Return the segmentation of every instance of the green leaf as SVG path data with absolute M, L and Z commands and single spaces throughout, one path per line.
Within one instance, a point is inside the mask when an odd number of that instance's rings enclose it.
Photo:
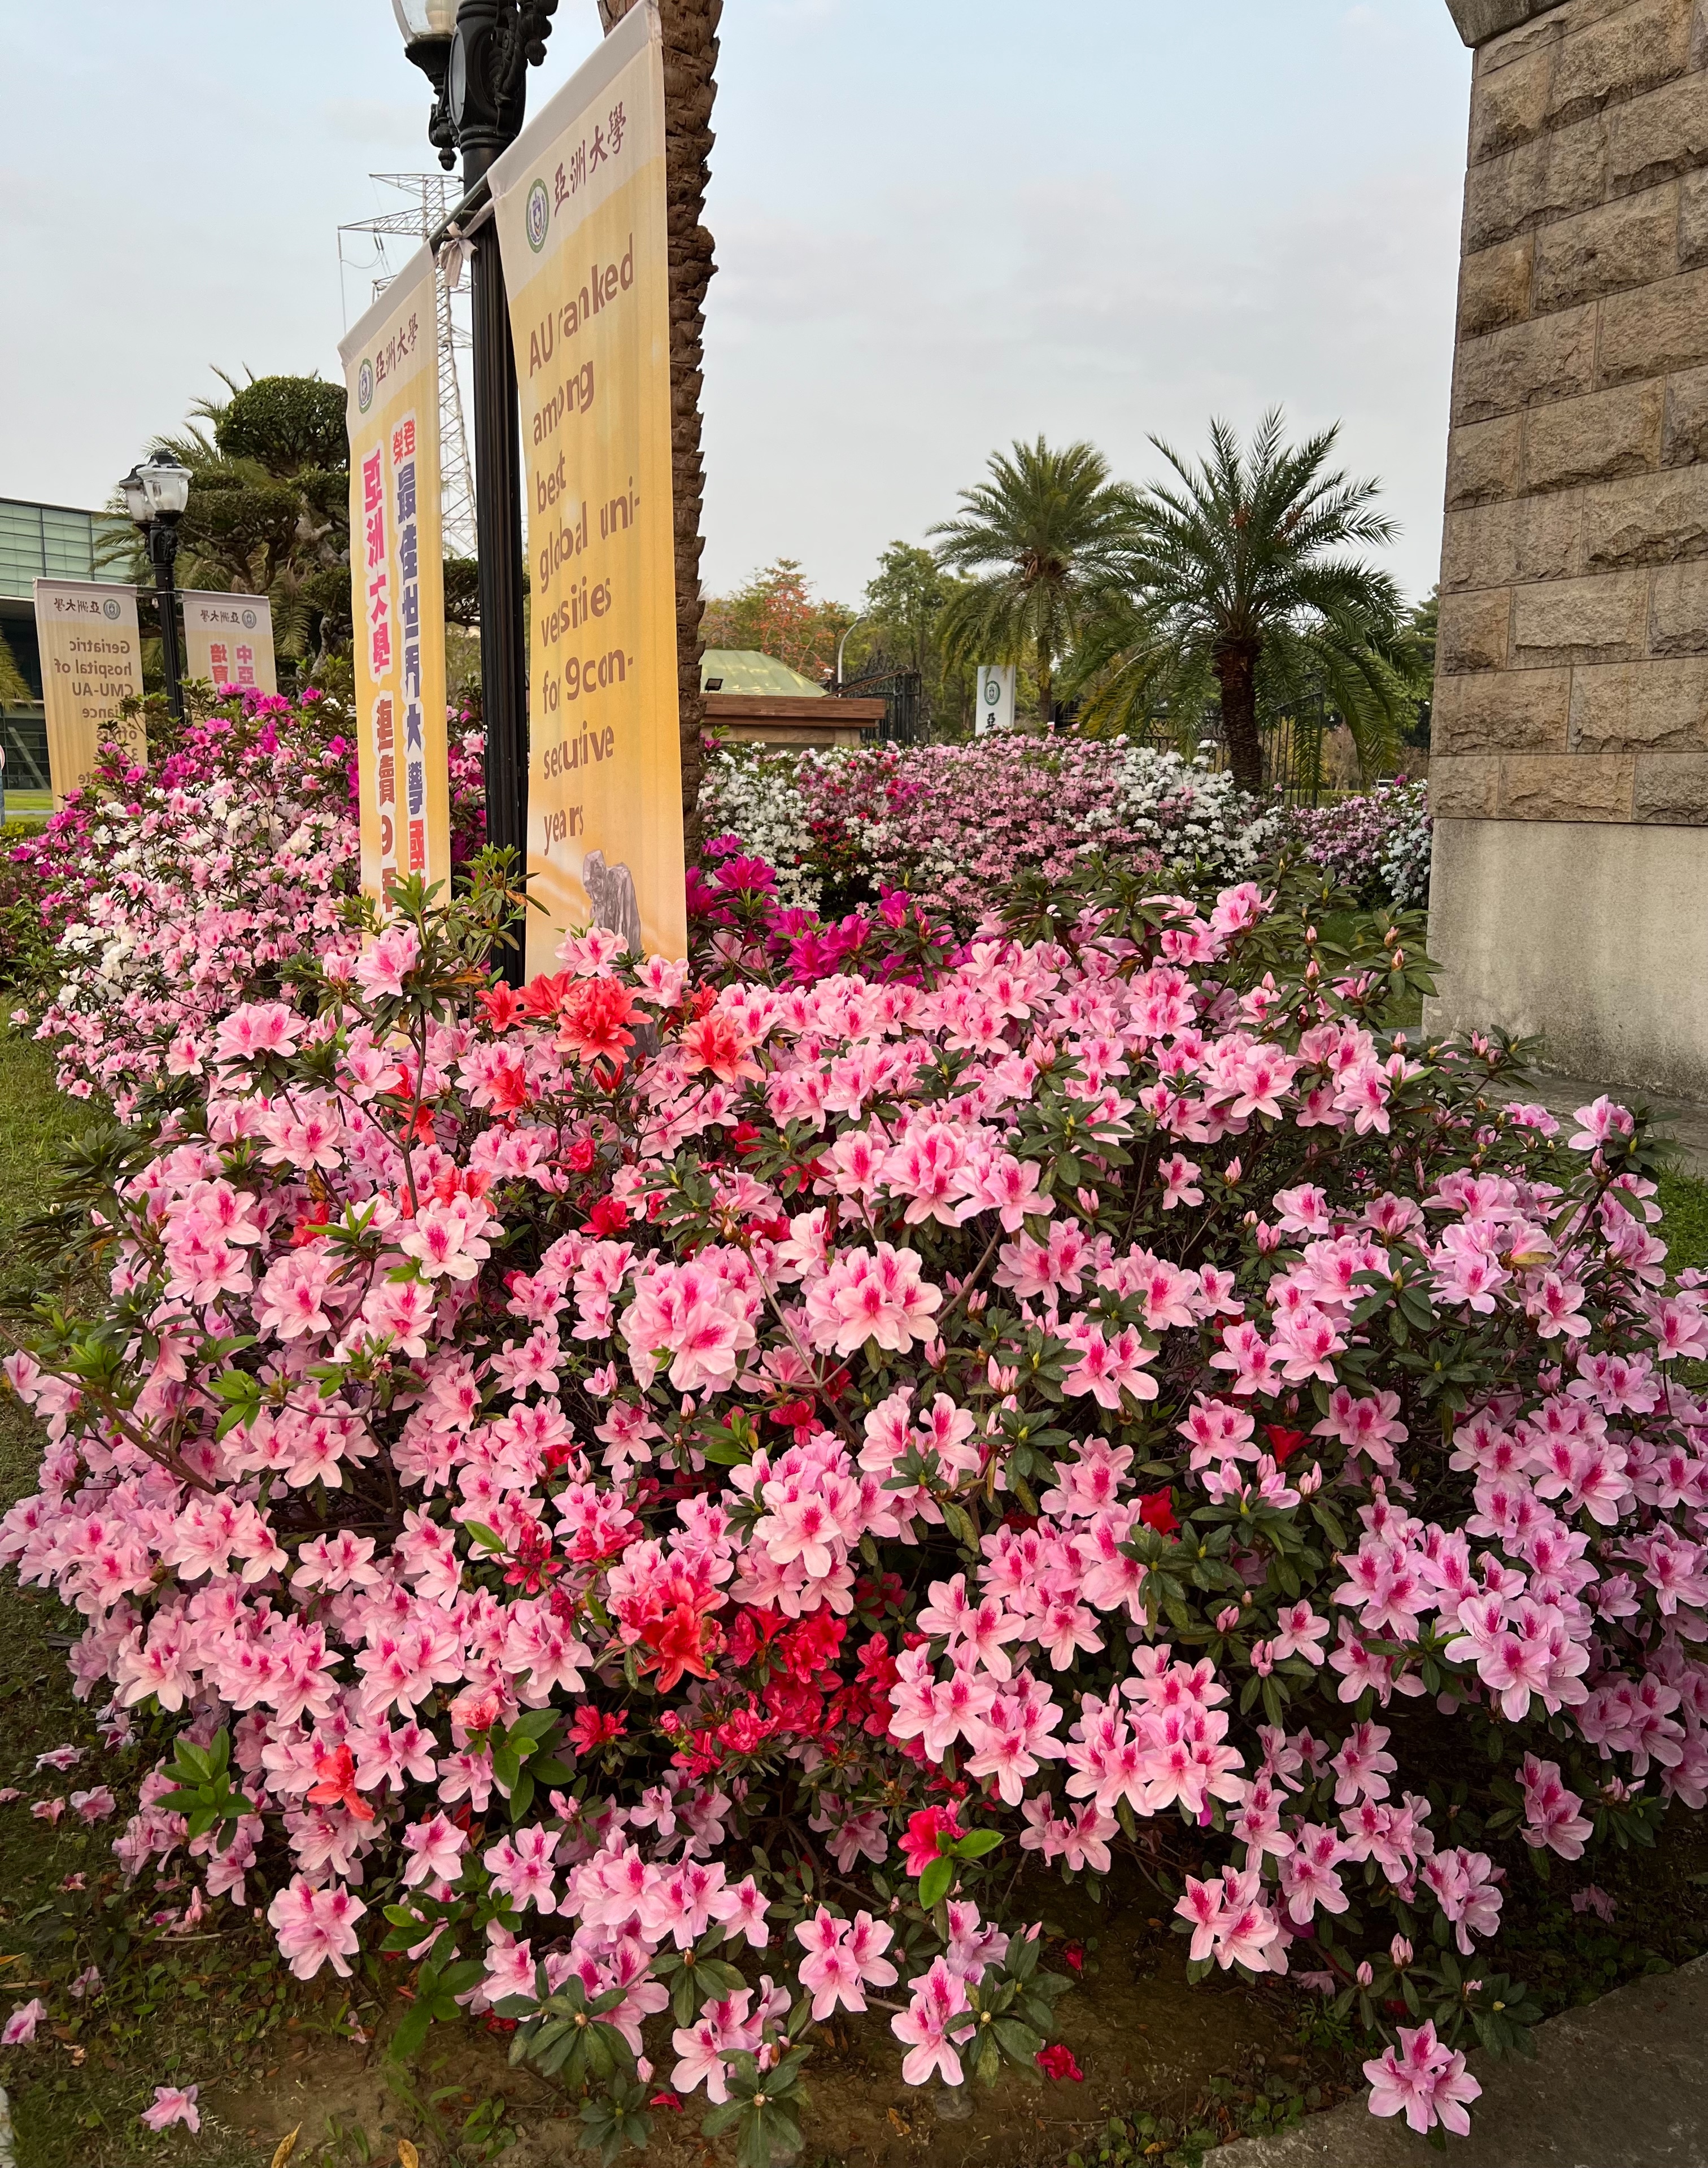
M 392 2038 L 390 2053 L 393 2059 L 410 2061 L 419 2053 L 433 2022 L 433 2015 L 428 2004 L 418 2001 L 407 2009 Z
M 972 1831 L 953 1844 L 953 1850 L 957 1856 L 966 1859 L 976 1859 L 984 1857 L 998 1847 L 1003 1841 L 999 1833 L 991 1828 Z
M 1045 2044 L 1039 2034 L 1012 2019 L 1000 2018 L 995 2022 L 992 2029 L 1003 2052 L 1014 2061 L 1029 2069 L 1035 2068 L 1033 2059 Z
M 956 1863 L 953 1857 L 945 1855 L 932 1860 L 921 1873 L 918 1883 L 918 1899 L 924 1909 L 929 1910 L 946 1895 L 954 1881 Z

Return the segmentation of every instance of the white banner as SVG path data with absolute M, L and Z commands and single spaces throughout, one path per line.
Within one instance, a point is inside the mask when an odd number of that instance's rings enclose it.
M 87 784 L 104 739 L 123 737 L 137 761 L 146 761 L 146 733 L 140 716 L 127 724 L 118 715 L 121 701 L 143 693 L 136 590 L 132 587 L 90 582 L 35 578 L 34 598 L 42 675 L 51 786 L 56 806 Z
M 528 873 L 529 877 L 528 970 L 551 972 L 562 932 L 593 922 L 620 933 L 632 948 L 675 959 L 686 954 L 673 492 L 668 239 L 662 34 L 657 7 L 641 0 L 490 170 L 516 353 L 532 561 Z
M 399 877 L 421 874 L 429 884 L 449 884 L 450 868 L 435 270 L 432 252 L 423 245 L 340 345 L 348 386 L 347 422 L 351 448 L 351 550 L 363 889 L 382 899 Z
M 185 678 L 206 681 L 217 688 L 226 685 L 275 694 L 278 689 L 269 598 L 242 593 L 184 590 L 182 593 L 186 656 Z
M 980 736 L 992 730 L 1013 728 L 1015 719 L 1015 665 L 997 664 L 980 667 L 977 674 L 975 733 Z

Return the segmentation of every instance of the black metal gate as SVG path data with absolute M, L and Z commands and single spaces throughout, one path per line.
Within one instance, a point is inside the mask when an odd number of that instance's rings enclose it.
M 886 715 L 877 733 L 880 741 L 910 745 L 919 741 L 922 678 L 918 671 L 897 669 L 875 672 L 845 681 L 836 691 L 838 696 L 884 699 L 886 704 Z

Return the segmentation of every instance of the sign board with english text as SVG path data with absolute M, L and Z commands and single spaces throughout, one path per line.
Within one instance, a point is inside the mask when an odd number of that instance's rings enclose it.
M 980 736 L 992 730 L 1013 728 L 1015 718 L 1015 667 L 1012 664 L 982 665 L 976 672 L 975 733 Z
M 278 689 L 270 606 L 268 597 L 242 593 L 186 590 L 182 592 L 187 678 L 207 681 L 216 688 L 227 686 L 276 694 Z
M 51 781 L 56 807 L 62 806 L 69 793 L 85 786 L 96 764 L 99 744 L 109 738 L 125 742 L 139 764 L 146 761 L 146 731 L 141 718 L 121 719 L 119 711 L 121 701 L 143 693 L 136 590 L 130 587 L 84 581 L 35 578 L 34 603 L 41 667 Z
M 527 968 L 551 971 L 564 932 L 595 922 L 625 934 L 632 949 L 680 959 L 686 952 L 673 534 L 668 277 L 662 40 L 657 5 L 640 0 L 585 65 L 493 165 L 490 175 L 515 343 L 531 565 L 528 873 L 530 895 L 545 907 L 529 915 Z
M 347 424 L 351 449 L 351 552 L 363 890 L 382 899 L 395 882 L 412 874 L 449 885 L 450 863 L 435 268 L 431 252 L 423 245 L 340 346 L 348 382 Z

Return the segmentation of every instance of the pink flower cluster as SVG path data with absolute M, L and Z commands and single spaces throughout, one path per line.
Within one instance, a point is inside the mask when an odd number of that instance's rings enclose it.
M 1219 882 L 1248 873 L 1272 837 L 1274 821 L 1223 776 L 1151 747 L 1072 737 L 1037 738 L 1006 733 L 962 745 L 885 747 L 788 760 L 733 752 L 714 753 L 702 803 L 708 833 L 726 829 L 775 863 L 791 892 L 801 889 L 828 907 L 834 896 L 905 887 L 933 911 L 945 911 L 970 926 L 1022 872 L 1065 879 L 1091 851 L 1158 873 L 1164 869 Z
M 193 1074 L 210 1033 L 229 1011 L 278 989 L 282 974 L 313 953 L 339 924 L 341 902 L 354 891 L 359 847 L 353 747 L 334 705 L 310 689 L 298 699 L 235 690 L 215 712 L 181 731 L 149 769 L 129 767 L 117 746 L 106 747 L 93 783 L 12 855 L 56 939 L 61 979 L 36 1033 L 56 1053 L 61 1088 L 77 1097 L 104 1093 L 126 1119 L 143 1097 L 172 1092 L 178 1079 Z M 481 732 L 452 731 L 451 770 L 454 857 L 465 859 L 484 837 Z
M 1439 1966 L 1411 1969 L 1429 2022 L 1383 2039 L 1375 2107 L 1458 2128 L 1474 2091 L 1454 2041 L 1481 2006 L 1448 1963 L 1498 1935 L 1507 1873 L 1542 1848 L 1568 1862 L 1675 1799 L 1708 1799 L 1708 1408 L 1679 1370 L 1708 1350 L 1708 1305 L 1695 1283 L 1668 1285 L 1635 1124 L 1599 1105 L 1569 1140 L 1487 1090 L 1495 1056 L 1429 1053 L 1379 1024 L 1393 937 L 1349 970 L 1249 885 L 1118 917 L 1088 901 L 1062 942 L 923 943 L 907 975 L 788 980 L 653 959 L 636 969 L 596 929 L 519 994 L 470 984 L 466 924 L 414 906 L 367 938 L 319 933 L 316 983 L 182 1018 L 172 1060 L 194 1108 L 149 1124 L 146 1156 L 102 1202 L 103 1331 L 47 1323 L 5 1371 L 47 1432 L 39 1487 L 0 1521 L 0 1560 L 81 1615 L 71 1668 L 114 1739 L 146 1720 L 175 1740 L 114 1847 L 129 1874 L 183 1851 L 210 1903 L 262 1904 L 293 1972 L 345 1974 L 371 1939 L 451 1980 L 464 2006 L 520 2017 L 573 1990 L 636 2051 L 673 1999 L 674 2084 L 719 2101 L 811 2016 L 886 2004 L 911 2083 L 995 2067 L 989 2012 L 1031 1992 L 1038 1942 L 999 1911 L 1013 1862 L 1101 1875 L 1146 1822 L 1176 1864 L 1194 1968 L 1312 1973 L 1354 2001 L 1382 1950 L 1439 1931 Z M 241 1804 L 190 1838 L 185 1755 L 224 1741 Z M 737 1987 L 735 1951 L 769 1951 L 774 1974 Z M 1441 1785 L 1483 1768 L 1450 1821 Z M 1438 1336 L 1456 1352 L 1445 1377 L 1418 1352 Z

